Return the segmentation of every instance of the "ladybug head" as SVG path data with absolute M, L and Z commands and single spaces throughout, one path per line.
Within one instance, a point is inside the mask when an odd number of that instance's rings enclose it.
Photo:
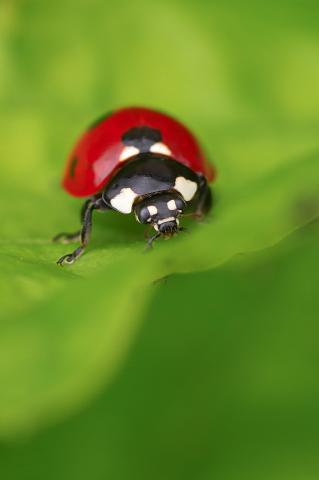
M 151 224 L 158 233 L 166 237 L 170 237 L 180 230 L 178 217 L 182 214 L 186 206 L 185 201 L 179 193 L 175 192 L 162 192 L 143 198 L 134 205 L 134 210 L 137 221 L 144 224 Z

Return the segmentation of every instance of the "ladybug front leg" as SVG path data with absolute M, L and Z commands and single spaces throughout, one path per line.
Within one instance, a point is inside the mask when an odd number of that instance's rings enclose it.
M 81 228 L 77 231 L 72 233 L 62 232 L 55 236 L 51 241 L 56 242 L 66 244 L 81 240 Z M 90 199 L 86 200 L 81 208 L 80 219 L 82 225 L 84 221 L 84 216 L 87 208 L 88 206 L 92 201 L 91 197 Z
M 62 266 L 66 264 L 72 264 L 79 257 L 83 254 L 85 248 L 89 241 L 92 227 L 92 215 L 94 210 L 103 210 L 108 209 L 101 198 L 96 199 L 90 199 L 87 201 L 85 203 L 82 210 L 82 229 L 74 234 L 68 234 L 69 238 L 79 236 L 81 241 L 81 245 L 72 252 L 61 257 L 57 262 L 57 264 Z

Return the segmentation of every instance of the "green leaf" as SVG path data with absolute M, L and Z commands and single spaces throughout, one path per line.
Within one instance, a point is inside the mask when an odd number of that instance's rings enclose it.
M 205 272 L 174 276 L 158 286 L 153 303 L 144 316 L 143 327 L 125 365 L 111 385 L 106 386 L 97 399 L 81 412 L 21 442 L 3 445 L 0 454 L 3 477 L 25 479 L 56 478 L 169 479 L 220 478 L 229 480 L 263 478 L 293 479 L 316 478 L 318 471 L 317 444 L 319 388 L 317 380 L 318 350 L 317 346 L 319 301 L 317 291 L 319 277 L 318 250 L 319 232 L 318 224 L 299 231 L 275 247 L 261 253 L 242 256 L 216 269 Z
M 50 278 L 51 283 L 50 290 L 58 289 L 48 300 L 38 303 L 25 314 L 25 310 L 14 318 L 0 324 L 0 383 L 4 386 L 0 401 L 0 426 L 3 431 L 11 432 L 34 425 L 63 414 L 86 401 L 116 371 L 133 339 L 140 320 L 140 314 L 152 291 L 151 282 L 174 272 L 208 268 L 224 261 L 235 254 L 259 248 L 265 248 L 302 223 L 311 220 L 319 211 L 319 202 L 316 194 L 319 190 L 319 163 L 315 157 L 289 167 L 246 188 L 245 192 L 236 192 L 233 199 L 222 201 L 216 211 L 216 220 L 198 229 L 190 235 L 168 245 L 159 245 L 155 251 L 143 256 L 140 244 L 125 251 L 120 258 L 112 258 L 107 250 L 94 252 L 102 264 L 101 271 L 89 278 L 66 283 L 65 277 L 84 270 L 86 261 L 79 263 L 72 269 L 62 273 L 66 288 L 62 291 L 57 287 L 57 269 L 49 276 L 49 272 L 54 266 L 33 265 L 36 259 L 25 253 L 24 262 L 18 262 L 18 269 L 13 267 L 16 282 L 21 282 L 44 281 Z M 311 208 L 301 209 L 308 202 Z M 302 176 L 303 182 L 296 186 Z
M 319 144 L 318 140 L 319 110 L 318 28 L 315 20 L 318 7 L 288 1 L 259 5 L 249 2 L 192 2 L 176 0 L 151 5 L 145 0 L 112 3 L 100 1 L 33 2 L 3 2 L 0 6 L 0 96 L 1 160 L 0 197 L 1 204 L 0 275 L 1 309 L 0 337 L 0 434 L 10 436 L 44 427 L 81 409 L 118 375 L 143 323 L 143 314 L 156 290 L 152 282 L 177 272 L 190 272 L 210 269 L 225 262 L 235 255 L 269 247 L 319 215 Z M 219 170 L 215 188 L 216 204 L 212 214 L 203 225 L 190 225 L 190 233 L 168 242 L 159 242 L 152 253 L 143 255 L 143 232 L 133 219 L 118 215 L 96 216 L 92 241 L 86 254 L 71 268 L 58 269 L 54 261 L 66 251 L 65 246 L 54 245 L 49 241 L 58 231 L 78 228 L 79 201 L 66 196 L 58 185 L 65 156 L 78 135 L 97 115 L 125 104 L 151 105 L 179 117 L 196 132 Z M 173 300 L 165 308 L 170 311 L 182 303 L 173 286 Z M 192 291 L 195 298 L 200 288 L 194 279 Z

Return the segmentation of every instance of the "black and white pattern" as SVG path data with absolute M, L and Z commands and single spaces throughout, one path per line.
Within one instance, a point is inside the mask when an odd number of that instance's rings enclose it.
M 139 154 L 125 164 L 118 174 L 113 177 L 103 193 L 103 200 L 115 210 L 125 214 L 131 213 L 133 205 L 138 197 L 149 196 L 159 192 L 170 191 L 178 191 L 186 202 L 191 201 L 199 187 L 199 180 L 197 174 L 182 164 L 168 157 L 157 154 L 149 153 L 145 153 L 142 155 Z M 167 205 L 167 209 L 172 211 L 174 206 L 173 200 Z

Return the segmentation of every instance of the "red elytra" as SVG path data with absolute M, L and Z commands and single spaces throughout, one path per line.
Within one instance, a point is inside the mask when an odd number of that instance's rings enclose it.
M 84 197 L 93 195 L 102 190 L 112 176 L 124 163 L 120 159 L 121 153 L 125 147 L 121 139 L 123 134 L 134 127 L 145 126 L 160 130 L 162 137 L 162 142 L 170 149 L 172 158 L 185 165 L 194 171 L 205 175 L 208 181 L 212 181 L 215 176 L 215 171 L 205 157 L 197 141 L 189 130 L 178 121 L 162 113 L 147 108 L 133 107 L 120 109 L 110 114 L 92 127 L 82 135 L 69 156 L 63 181 L 63 186 L 67 192 L 76 197 Z

